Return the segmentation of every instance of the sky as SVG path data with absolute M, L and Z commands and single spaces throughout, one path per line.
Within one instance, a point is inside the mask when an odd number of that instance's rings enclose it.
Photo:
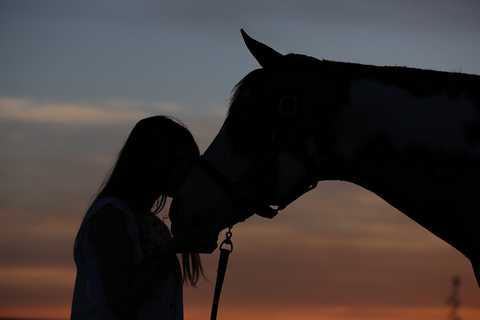
M 85 210 L 112 165 L 119 150 L 136 121 L 148 115 L 165 114 L 178 118 L 189 127 L 203 151 L 211 142 L 224 120 L 232 87 L 245 75 L 258 66 L 245 47 L 240 35 L 240 28 L 283 53 L 297 52 L 324 59 L 379 65 L 396 65 L 438 70 L 480 74 L 479 2 L 474 0 L 334 1 L 181 1 L 0 1 L 0 219 L 0 317 L 39 317 L 65 319 L 69 314 L 75 270 L 73 262 L 73 240 Z M 370 192 L 349 182 L 325 181 L 271 220 L 254 217 L 234 228 L 235 251 L 232 256 L 222 295 L 219 317 L 231 319 L 321 319 L 350 320 L 357 319 L 430 320 L 446 318 L 448 310 L 446 303 L 454 274 L 461 277 L 462 318 L 466 320 L 480 319 L 480 290 L 477 286 L 468 260 L 457 251 Z M 192 320 L 208 318 L 217 258 L 215 254 L 202 256 L 209 280 L 201 282 L 198 288 L 185 288 L 185 316 Z

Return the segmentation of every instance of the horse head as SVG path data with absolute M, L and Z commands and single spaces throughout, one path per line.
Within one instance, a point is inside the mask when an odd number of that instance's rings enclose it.
M 171 207 L 172 233 L 192 250 L 211 250 L 215 248 L 201 249 L 195 243 L 201 243 L 200 237 L 216 237 L 221 230 L 246 219 L 255 213 L 270 218 L 293 201 L 314 187 L 321 176 L 326 180 L 338 165 L 334 159 L 324 156 L 331 145 L 329 139 L 329 110 L 342 94 L 338 91 L 339 86 L 318 78 L 317 69 L 322 68 L 321 61 L 312 57 L 295 54 L 283 55 L 266 45 L 255 40 L 241 30 L 246 46 L 262 67 L 247 74 L 235 87 L 226 120 L 214 140 L 191 171 Z M 318 124 L 318 114 L 323 106 L 323 124 Z M 319 130 L 325 131 L 325 139 L 318 142 Z

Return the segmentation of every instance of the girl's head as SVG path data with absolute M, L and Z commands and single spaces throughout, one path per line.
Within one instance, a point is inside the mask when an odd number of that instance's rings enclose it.
M 102 187 L 98 196 L 109 195 L 120 197 L 139 207 L 146 207 L 145 211 L 138 214 L 149 213 L 158 214 L 164 207 L 167 196 L 174 197 L 189 171 L 191 166 L 198 158 L 200 154 L 198 146 L 189 130 L 180 123 L 165 116 L 152 116 L 141 120 L 134 126 L 121 150 L 108 178 Z M 199 275 L 203 273 L 199 255 L 195 253 L 182 253 L 183 279 L 193 285 L 198 281 Z
M 164 116 L 152 116 L 141 120 L 134 126 L 120 152 L 116 163 L 103 190 L 127 198 L 136 197 L 140 198 L 151 197 L 157 198 L 161 196 L 174 196 L 179 186 L 183 181 L 191 165 L 199 156 L 199 149 L 190 131 L 178 122 Z

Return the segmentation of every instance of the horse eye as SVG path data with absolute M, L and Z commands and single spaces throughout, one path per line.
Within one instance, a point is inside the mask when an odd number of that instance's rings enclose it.
M 280 99 L 280 101 L 278 107 L 278 111 L 280 115 L 285 116 L 292 116 L 296 114 L 297 110 L 297 98 L 294 96 L 285 96 Z

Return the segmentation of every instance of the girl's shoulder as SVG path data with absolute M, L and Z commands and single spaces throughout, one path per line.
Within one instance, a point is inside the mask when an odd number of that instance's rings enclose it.
M 89 227 L 89 232 L 93 241 L 103 243 L 107 245 L 121 244 L 122 246 L 133 247 L 134 253 L 134 258 L 137 262 L 141 260 L 143 255 L 140 244 L 140 229 L 136 220 L 135 215 L 125 202 L 117 198 L 110 197 L 106 198 L 100 198 L 95 201 L 87 212 L 87 216 Z
M 124 212 L 117 207 L 110 204 L 106 204 L 97 210 L 97 212 L 90 218 L 92 236 L 96 239 L 125 237 L 128 235 L 126 223 L 124 216 Z
M 122 232 L 127 233 L 128 226 L 127 225 L 129 219 L 125 217 L 130 214 L 129 210 L 123 202 L 119 199 L 111 197 L 105 197 L 103 198 L 99 198 L 94 201 L 88 210 L 84 219 L 90 226 L 90 231 L 95 233 L 99 232 L 114 233 Z

